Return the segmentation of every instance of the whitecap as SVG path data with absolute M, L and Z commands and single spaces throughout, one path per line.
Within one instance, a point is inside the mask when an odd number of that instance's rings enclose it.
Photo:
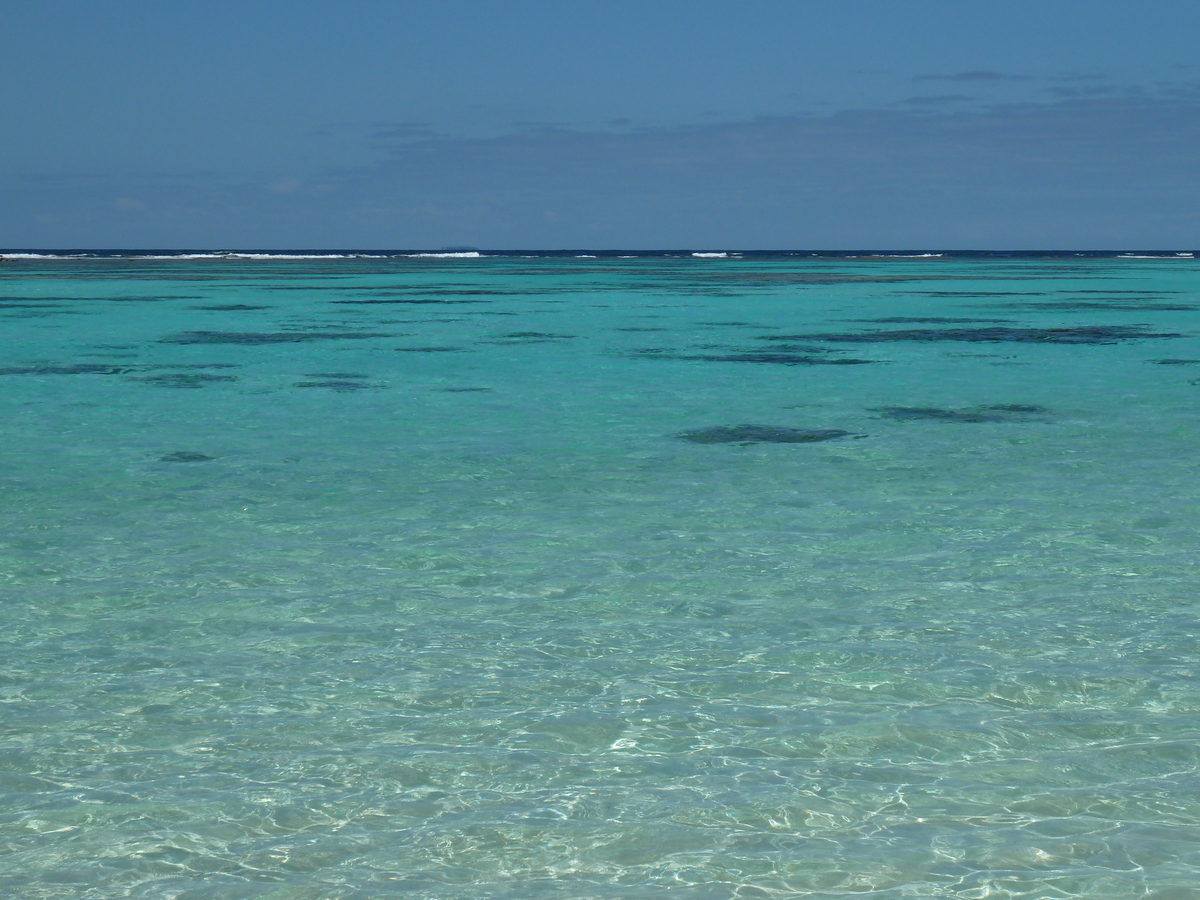
M 408 254 L 407 255 L 414 258 L 479 258 L 483 255 L 476 251 L 465 251 L 461 252 L 435 252 Z
M 307 260 L 361 258 L 386 258 L 386 256 L 377 254 L 298 254 L 276 253 L 255 253 L 230 251 L 220 252 L 131 255 L 123 258 L 154 260 L 188 260 L 211 259 L 266 260 Z
M 0 251 L 0 259 L 10 260 L 21 259 L 75 259 L 88 258 L 90 254 L 51 254 L 20 252 L 8 252 Z
M 695 258 L 728 258 L 728 253 L 724 252 L 694 252 L 690 255 Z

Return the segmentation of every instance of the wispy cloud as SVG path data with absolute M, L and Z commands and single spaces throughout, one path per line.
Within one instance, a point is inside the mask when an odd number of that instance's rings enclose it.
M 916 106 L 940 106 L 948 104 L 971 101 L 978 99 L 972 95 L 956 94 L 945 94 L 943 95 L 925 95 L 909 97 L 900 103 Z
M 1056 97 L 1065 98 L 1100 97 L 1116 95 L 1127 91 L 1114 85 L 1094 84 L 1086 84 L 1077 86 L 1053 85 L 1046 88 L 1047 92 Z
M 394 123 L 372 123 L 372 130 L 369 138 L 374 141 L 392 141 L 421 139 L 434 137 L 438 134 L 431 122 L 398 122 Z
M 1076 93 L 1056 101 L 981 107 L 966 94 L 936 95 L 882 109 L 748 119 L 674 128 L 577 129 L 530 127 L 489 138 L 418 137 L 403 129 L 377 143 L 385 155 L 372 164 L 295 174 L 296 190 L 262 190 L 272 175 L 248 181 L 33 179 L 0 181 L 0 246 L 30 245 L 28 226 L 63 246 L 95 245 L 425 247 L 468 243 L 485 247 L 716 246 L 817 248 L 858 247 L 1108 247 L 1193 245 L 1200 230 L 1200 93 L 1178 84 L 1138 94 Z M 112 197 L 136 197 L 148 207 L 141 215 L 117 214 Z
M 927 81 L 976 82 L 1003 81 L 1020 81 L 1029 80 L 1030 76 L 1017 75 L 988 70 L 971 70 L 948 74 L 925 74 L 914 76 L 913 81 Z
M 426 147 L 396 147 L 391 158 L 376 166 L 340 174 L 342 196 L 369 198 L 409 211 L 431 201 L 442 211 L 438 226 L 456 225 L 474 241 L 491 246 L 587 246 L 597 231 L 625 236 L 626 246 L 657 246 L 712 242 L 757 246 L 1080 246 L 1167 245 L 1169 234 L 1185 235 L 1200 221 L 1200 186 L 1193 147 L 1200 145 L 1200 106 L 1189 97 L 1075 96 L 1061 102 L 941 112 L 970 96 L 949 94 L 912 100 L 907 109 L 849 111 L 826 116 L 770 117 L 692 127 L 625 132 L 527 131 L 492 139 L 435 141 Z M 551 229 L 542 212 L 548 208 L 558 211 Z M 419 234 L 422 218 L 414 215 L 409 224 Z

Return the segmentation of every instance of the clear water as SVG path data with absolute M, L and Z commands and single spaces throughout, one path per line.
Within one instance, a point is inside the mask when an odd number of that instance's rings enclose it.
M 24 898 L 778 898 L 783 897 L 1200 898 L 1200 700 L 1196 536 L 1200 526 L 1200 270 L 1194 260 L 512 259 L 18 260 L 0 266 L 3 527 L 0 553 L 0 894 Z M 745 425 L 847 431 L 831 441 L 703 441 L 705 428 Z

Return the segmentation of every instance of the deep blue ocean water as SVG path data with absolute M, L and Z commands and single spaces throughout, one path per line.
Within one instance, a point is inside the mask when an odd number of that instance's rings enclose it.
M 1200 896 L 1200 553 L 1200 262 L 1186 258 L 1018 257 L 1014 258 L 562 257 L 23 259 L 0 263 L 0 895 L 24 898 L 497 898 L 1075 898 L 1191 900 Z

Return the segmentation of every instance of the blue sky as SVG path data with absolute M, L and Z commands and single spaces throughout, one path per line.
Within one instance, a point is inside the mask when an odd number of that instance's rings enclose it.
M 1196 249 L 1200 240 L 1200 5 L 1193 2 L 877 2 L 477 2 L 73 2 L 7 4 L 0 39 L 4 140 L 0 142 L 0 247 L 434 248 L 450 244 L 500 248 L 796 248 Z

